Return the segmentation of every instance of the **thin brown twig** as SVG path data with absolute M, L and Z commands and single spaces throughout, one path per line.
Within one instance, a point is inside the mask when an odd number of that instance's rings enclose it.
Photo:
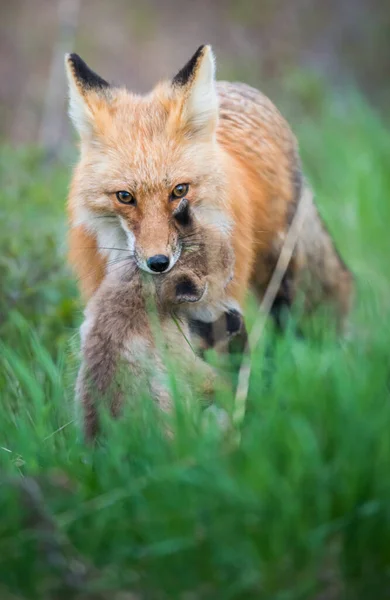
M 258 344 L 263 334 L 264 328 L 271 309 L 291 259 L 304 223 L 309 205 L 312 200 L 312 193 L 310 189 L 306 187 L 299 202 L 293 219 L 285 239 L 276 265 L 270 281 L 265 293 L 254 324 L 248 338 L 248 345 L 243 357 L 238 376 L 238 380 L 235 398 L 233 417 L 233 424 L 237 427 L 241 425 L 245 415 L 251 369 L 251 357 L 248 349 L 253 350 Z

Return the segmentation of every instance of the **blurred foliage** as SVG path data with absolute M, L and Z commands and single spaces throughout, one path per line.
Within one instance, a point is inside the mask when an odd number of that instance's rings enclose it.
M 296 600 L 389 598 L 390 582 L 390 486 L 388 474 L 390 459 L 390 367 L 388 343 L 390 331 L 390 240 L 386 226 L 390 219 L 390 142 L 386 126 L 359 97 L 353 94 L 334 104 L 310 77 L 290 83 L 304 91 L 310 109 L 295 113 L 296 128 L 307 173 L 316 190 L 318 204 L 340 250 L 356 276 L 358 293 L 349 339 L 337 341 L 329 334 L 318 340 L 298 340 L 291 334 L 274 341 L 273 376 L 263 378 L 264 353 L 271 330 L 254 353 L 248 412 L 239 446 L 234 436 L 223 436 L 211 421 L 206 424 L 198 407 L 184 407 L 177 390 L 177 407 L 172 419 L 173 437 L 168 440 L 154 406 L 146 398 L 119 422 L 105 421 L 106 437 L 94 448 L 85 448 L 74 420 L 73 383 L 77 362 L 72 347 L 80 312 L 73 280 L 64 263 L 64 204 L 69 165 L 49 166 L 35 149 L 1 149 L 0 232 L 1 255 L 0 464 L 3 477 L 0 492 L 0 598 L 119 600 L 139 598 Z
M 35 329 L 43 344 L 52 351 L 68 339 L 69 328 L 74 327 L 78 305 L 75 284 L 65 264 L 65 233 L 66 223 L 64 208 L 67 190 L 68 170 L 46 163 L 43 153 L 35 149 L 23 148 L 15 151 L 4 145 L 0 150 L 0 178 L 2 185 L 0 200 L 0 278 L 1 282 L 0 299 L 0 330 L 4 339 L 13 344 L 13 326 L 9 320 L 13 310 L 21 313 Z
M 50 115 L 54 114 L 50 129 L 56 129 L 56 140 L 66 141 L 65 108 L 66 86 L 61 54 L 70 51 L 76 51 L 100 74 L 107 80 L 127 85 L 133 91 L 147 91 L 160 79 L 174 75 L 189 59 L 200 44 L 211 43 L 217 56 L 218 78 L 233 76 L 248 83 L 259 85 L 268 94 L 276 87 L 281 86 L 291 72 L 310 70 L 326 79 L 327 87 L 343 90 L 352 84 L 363 92 L 369 101 L 388 113 L 390 90 L 388 74 L 390 66 L 390 3 L 385 0 L 272 0 L 196 0 L 131 0 L 53 0 L 15 1 L 0 4 L 0 52 L 3 58 L 0 62 L 0 107 L 3 117 L 0 121 L 0 136 L 13 142 L 42 143 L 42 126 Z M 285 87 L 280 87 L 280 99 L 285 93 Z

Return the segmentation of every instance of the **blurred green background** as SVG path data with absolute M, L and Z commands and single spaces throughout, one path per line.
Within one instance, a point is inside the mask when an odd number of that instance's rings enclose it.
M 390 4 L 376 0 L 231 2 L 59 0 L 19 0 L 1 4 L 0 30 L 0 600 L 65 600 L 209 600 L 385 600 L 390 598 L 390 367 L 389 348 L 390 326 L 390 151 L 389 118 Z M 186 406 L 178 384 L 174 387 L 176 406 L 170 424 L 174 436 L 169 440 L 150 400 L 146 398 L 119 422 L 106 422 L 106 436 L 96 448 L 87 448 L 81 439 L 73 399 L 78 360 L 78 328 L 83 313 L 75 282 L 66 264 L 66 195 L 76 151 L 67 117 L 63 53 L 76 50 L 101 76 L 144 92 L 160 78 L 174 74 L 201 43 L 211 43 L 217 55 L 219 77 L 246 81 L 268 93 L 288 118 L 299 140 L 305 172 L 314 188 L 319 209 L 356 280 L 357 291 L 348 339 L 337 340 L 319 315 L 312 339 L 298 340 L 291 331 L 276 341 L 270 327 L 253 353 L 247 415 L 237 440 L 236 431 L 224 437 L 211 419 L 206 423 L 198 405 Z M 265 355 L 272 341 L 274 351 L 271 369 Z M 231 411 L 233 398 L 222 397 L 218 401 Z M 253 319 L 253 304 L 248 310 L 249 326 Z

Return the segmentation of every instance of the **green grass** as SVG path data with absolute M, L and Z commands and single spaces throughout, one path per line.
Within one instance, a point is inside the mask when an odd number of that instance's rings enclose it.
M 390 353 L 390 237 L 386 229 L 390 219 L 390 138 L 385 124 L 357 97 L 337 106 L 324 104 L 318 113 L 300 120 L 296 127 L 308 176 L 315 188 L 320 209 L 357 281 L 357 298 L 349 340 L 336 341 L 331 334 L 302 342 L 289 334 L 276 342 L 272 375 L 264 377 L 264 343 L 255 351 L 247 414 L 239 445 L 234 436 L 224 437 L 212 422 L 204 422 L 200 410 L 184 408 L 178 391 L 172 439 L 167 439 L 152 403 L 146 399 L 120 422 L 106 421 L 105 441 L 92 450 L 83 445 L 73 404 L 73 386 L 77 365 L 77 328 L 82 315 L 75 285 L 65 263 L 65 203 L 69 166 L 45 166 L 37 151 L 1 149 L 0 232 L 0 391 L 1 397 L 0 420 L 0 599 L 130 599 L 119 592 L 132 591 L 141 598 L 194 599 L 380 599 L 390 598 Z

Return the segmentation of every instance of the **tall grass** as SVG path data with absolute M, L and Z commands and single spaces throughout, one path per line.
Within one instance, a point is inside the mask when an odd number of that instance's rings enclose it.
M 64 208 L 68 167 L 45 168 L 37 151 L 2 148 L 0 206 L 0 334 L 0 462 L 3 482 L 0 487 L 0 598 L 150 598 L 211 599 L 390 598 L 390 369 L 389 350 L 390 318 L 390 237 L 386 231 L 390 216 L 390 140 L 384 124 L 359 98 L 352 98 L 340 107 L 323 105 L 319 114 L 300 120 L 297 131 L 307 173 L 316 190 L 319 207 L 356 279 L 358 292 L 348 340 L 337 341 L 331 334 L 303 341 L 290 334 L 274 341 L 271 373 L 266 373 L 264 349 L 272 331 L 253 355 L 254 365 L 246 417 L 239 445 L 234 435 L 223 435 L 212 420 L 205 420 L 200 409 L 185 407 L 178 388 L 172 424 L 174 436 L 168 439 L 154 405 L 146 398 L 115 424 L 105 418 L 105 438 L 92 450 L 81 439 L 73 403 L 73 382 L 78 363 L 76 334 L 81 312 L 72 278 L 64 264 Z

